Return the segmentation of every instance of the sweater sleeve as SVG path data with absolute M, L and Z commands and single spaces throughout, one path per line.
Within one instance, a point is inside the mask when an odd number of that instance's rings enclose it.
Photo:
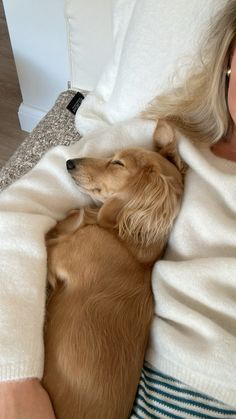
M 0 197 L 0 258 L 1 262 L 0 279 L 0 377 L 2 381 L 27 377 L 42 377 L 43 369 L 43 329 L 45 298 L 46 270 L 46 249 L 44 239 L 45 234 L 55 223 L 57 219 L 62 218 L 68 209 L 84 204 L 85 198 L 75 190 L 75 187 L 64 169 L 67 152 L 65 147 L 59 147 L 50 151 L 45 156 L 33 170 L 2 193 Z
M 88 155 L 107 155 L 124 146 L 142 146 L 151 147 L 151 140 L 154 127 L 153 123 L 140 120 L 135 120 L 125 124 L 119 124 L 95 134 L 92 134 L 70 147 L 64 147 L 60 146 L 50 150 L 30 172 L 13 184 L 0 194 L 0 340 L 0 381 L 31 377 L 42 378 L 43 370 L 44 351 L 43 344 L 43 329 L 45 306 L 46 266 L 45 233 L 55 225 L 56 221 L 63 218 L 68 210 L 86 205 L 90 202 L 89 198 L 78 190 L 65 168 L 65 161 L 70 158 Z

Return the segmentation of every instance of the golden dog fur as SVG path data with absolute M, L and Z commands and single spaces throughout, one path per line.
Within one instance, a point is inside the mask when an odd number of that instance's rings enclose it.
M 50 232 L 47 238 L 48 262 L 48 280 L 52 287 L 48 301 L 45 334 L 45 368 L 43 383 L 51 398 L 58 419 L 127 419 L 131 411 L 139 380 L 148 339 L 150 323 L 153 315 L 153 300 L 151 288 L 151 271 L 154 262 L 162 256 L 172 224 L 179 211 L 183 187 L 182 164 L 177 153 L 174 141 L 169 144 L 165 140 L 163 144 L 159 144 L 159 152 L 149 151 L 142 149 L 126 149 L 118 152 L 110 159 L 81 158 L 72 161 L 74 168 L 69 171 L 81 190 L 102 203 L 100 207 L 89 207 L 73 211 Z

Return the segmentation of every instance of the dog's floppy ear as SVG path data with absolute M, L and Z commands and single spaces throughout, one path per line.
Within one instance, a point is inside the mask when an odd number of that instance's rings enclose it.
M 187 166 L 186 165 L 181 158 L 178 151 L 176 138 L 174 130 L 170 123 L 163 120 L 159 120 L 157 124 L 156 130 L 155 130 L 153 139 L 157 151 L 164 157 L 176 166 L 183 175 L 186 171 Z
M 118 228 L 120 237 L 124 239 L 131 239 L 134 243 L 145 246 L 148 246 L 158 242 L 162 242 L 164 238 L 168 235 L 173 222 L 179 210 L 180 204 L 180 198 L 182 194 L 182 185 L 172 177 L 168 177 L 156 172 L 150 168 L 145 168 L 136 182 L 134 186 L 131 198 L 122 207 L 117 217 Z

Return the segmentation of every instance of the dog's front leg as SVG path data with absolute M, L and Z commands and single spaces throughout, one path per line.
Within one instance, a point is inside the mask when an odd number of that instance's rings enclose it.
M 48 245 L 51 240 L 53 240 L 60 238 L 59 237 L 72 233 L 83 225 L 84 217 L 84 209 L 82 208 L 80 209 L 71 210 L 67 215 L 66 218 L 58 222 L 55 227 L 48 232 L 46 236 L 46 241 Z

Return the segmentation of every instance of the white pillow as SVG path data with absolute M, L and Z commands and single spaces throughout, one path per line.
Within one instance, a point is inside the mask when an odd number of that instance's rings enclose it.
M 172 84 L 172 78 L 182 59 L 188 55 L 193 55 L 198 47 L 200 37 L 205 28 L 206 24 L 219 6 L 223 6 L 226 0 L 113 0 L 114 38 L 115 42 L 114 53 L 94 91 L 88 95 L 77 112 L 76 119 L 76 126 L 82 135 L 86 134 L 98 128 L 102 127 L 137 116 L 151 99 Z

